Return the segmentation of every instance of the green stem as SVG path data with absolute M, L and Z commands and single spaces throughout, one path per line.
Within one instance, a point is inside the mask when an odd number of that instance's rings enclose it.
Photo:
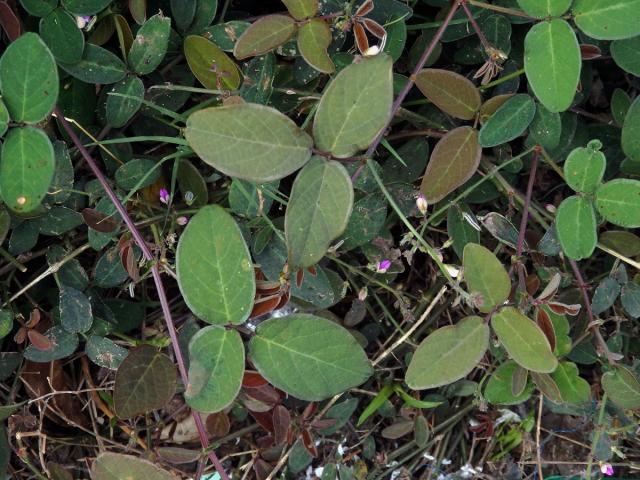
M 525 73 L 525 69 L 523 68 L 503 76 L 493 81 L 479 87 L 480 90 L 483 91 L 503 83 L 514 78 L 518 77 L 524 73 Z

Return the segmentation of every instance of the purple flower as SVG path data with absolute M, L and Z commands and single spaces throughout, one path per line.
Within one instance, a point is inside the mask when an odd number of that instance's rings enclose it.
M 159 198 L 160 202 L 165 203 L 163 204 L 168 204 L 169 200 L 169 194 L 167 189 L 163 188 L 161 188 L 159 194 Z
M 614 474 L 614 470 L 612 465 L 608 463 L 601 463 L 600 465 L 600 469 L 603 474 L 607 476 L 611 476 Z
M 377 263 L 376 269 L 377 273 L 385 273 L 391 266 L 392 262 L 387 259 L 385 259 Z

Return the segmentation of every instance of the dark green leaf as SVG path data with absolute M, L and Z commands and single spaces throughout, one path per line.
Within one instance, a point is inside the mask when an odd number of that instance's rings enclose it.
M 207 185 L 200 171 L 187 159 L 181 159 L 178 169 L 178 174 L 177 179 L 180 190 L 184 196 L 190 191 L 193 195 L 192 205 L 198 207 L 205 206 L 208 202 L 208 192 Z
M 252 309 L 255 292 L 255 278 L 250 254 L 238 226 L 230 215 L 219 205 L 210 205 L 199 210 L 197 214 L 191 218 L 180 238 L 176 255 L 176 270 L 179 286 L 185 301 L 191 311 L 201 319 L 214 324 L 241 324 L 247 319 Z
M 3 100 L 13 121 L 32 123 L 38 123 L 49 115 L 57 102 L 59 87 L 59 80 L 57 70 L 53 56 L 43 41 L 37 34 L 29 32 L 24 34 L 6 48 L 0 60 L 0 83 Z
M 232 403 L 240 390 L 244 371 L 245 355 L 242 340 L 238 332 L 212 326 L 201 329 L 191 340 L 189 344 L 189 382 L 186 388 L 185 399 L 192 408 L 200 412 L 217 412 L 222 410 Z
M 384 225 L 387 215 L 387 203 L 383 195 L 374 193 L 359 198 L 354 204 L 350 217 L 343 235 L 344 242 L 341 246 L 342 250 L 346 251 L 368 243 L 378 235 Z
M 20 0 L 20 3 L 25 10 L 31 15 L 39 17 L 44 17 L 54 10 L 58 4 L 58 0 Z
M 84 34 L 78 27 L 74 18 L 62 9 L 56 9 L 45 17 L 41 19 L 39 26 L 39 31 L 42 38 L 49 48 L 56 59 L 62 62 L 69 63 L 79 62 L 82 58 L 85 44 Z
M 219 24 L 213 25 L 205 30 L 202 35 L 212 41 L 224 51 L 228 52 L 232 52 L 238 39 L 251 24 L 248 22 L 237 20 L 233 20 L 228 22 Z M 177 0 L 181 3 L 182 3 L 182 0 Z
M 188 28 L 192 23 L 196 12 L 197 0 L 170 0 L 171 14 L 172 18 L 176 25 L 177 29 L 182 32 L 188 29 Z
M 99 46 L 87 43 L 84 50 L 82 61 L 73 64 L 58 62 L 61 68 L 71 75 L 86 83 L 97 84 L 108 84 L 115 83 L 123 79 L 126 74 L 126 67 L 122 61 L 115 55 L 109 51 Z
M 640 383 L 636 375 L 628 368 L 622 365 L 618 365 L 611 370 L 605 373 L 602 377 L 601 382 L 604 390 L 614 403 L 625 409 L 635 409 L 640 408 Z
M 13 316 L 10 311 L 6 310 L 0 310 L 0 340 L 5 337 L 11 332 L 13 325 Z
M 580 260 L 591 256 L 597 244 L 596 218 L 591 200 L 580 196 L 571 196 L 563 201 L 558 208 L 556 215 L 556 228 L 558 238 L 563 250 L 568 257 L 574 260 Z
M 59 299 L 60 321 L 65 330 L 71 333 L 82 333 L 86 332 L 91 328 L 93 321 L 93 316 L 90 302 L 84 293 L 68 286 L 65 286 L 60 289 Z
M 128 351 L 124 348 L 116 344 L 108 338 L 92 335 L 87 341 L 85 348 L 87 355 L 93 362 L 101 367 L 113 370 L 118 369 L 123 360 L 127 357 Z
M 417 390 L 433 388 L 449 384 L 464 377 L 470 373 L 484 355 L 489 345 L 489 328 L 481 317 L 471 316 L 462 320 L 455 325 L 442 327 L 433 332 L 424 340 L 420 344 L 414 354 L 405 376 L 405 381 L 410 388 Z
M 59 236 L 75 228 L 83 223 L 83 220 L 81 214 L 69 208 L 60 206 L 54 206 L 43 216 L 34 221 L 39 225 L 40 234 L 50 236 Z
M 626 155 L 633 160 L 640 161 L 640 96 L 638 96 L 631 105 L 627 112 L 624 121 L 621 140 L 622 148 Z
M 629 38 L 640 34 L 640 0 L 575 0 L 572 11 L 576 25 L 590 37 L 601 40 L 609 40 Z
M 348 331 L 334 322 L 307 314 L 295 314 L 287 317 L 271 319 L 259 325 L 249 345 L 251 359 L 258 370 L 270 383 L 299 399 L 310 401 L 322 400 L 361 384 L 368 379 L 372 372 L 372 368 L 362 348 Z
M 129 191 L 135 188 L 138 190 L 153 184 L 157 181 L 161 173 L 161 169 L 157 167 L 157 163 L 150 159 L 134 159 L 120 166 L 116 171 L 115 176 L 116 182 L 120 188 Z
M 94 272 L 94 281 L 96 286 L 104 288 L 108 288 L 117 286 L 124 282 L 128 277 L 128 275 L 122 264 L 117 247 L 113 247 L 105 252 L 97 261 Z
M 135 73 L 142 75 L 146 75 L 154 71 L 161 63 L 167 51 L 171 24 L 170 18 L 162 16 L 162 13 L 158 13 L 147 20 L 138 31 L 128 54 L 128 63 Z
M 42 130 L 31 127 L 11 128 L 5 139 L 2 149 L 0 168 L 0 195 L 8 207 L 15 211 L 24 213 L 32 211 L 37 208 L 47 193 L 54 175 L 55 165 L 54 150 L 49 138 Z
M 471 215 L 469 207 L 465 204 L 459 204 L 448 209 L 447 220 L 447 232 L 449 236 L 453 241 L 453 248 L 459 258 L 463 258 L 463 253 L 465 246 L 469 243 L 480 243 L 480 232 L 466 220 L 464 214 Z
M 36 362 L 45 363 L 64 358 L 69 356 L 74 353 L 78 345 L 78 338 L 77 334 L 68 332 L 60 326 L 54 326 L 44 334 L 48 339 L 52 347 L 45 350 L 41 350 L 32 345 L 28 346 L 24 352 L 24 357 L 29 360 Z
M 622 305 L 627 313 L 633 318 L 640 318 L 640 286 L 633 282 L 628 282 L 621 290 L 621 301 Z
M 556 112 L 552 112 L 539 103 L 536 107 L 536 112 L 529 128 L 529 132 L 533 140 L 537 143 L 541 145 L 546 149 L 554 149 L 559 145 L 562 127 L 560 114 Z
M 197 0 L 196 8 L 193 22 L 189 28 L 189 31 L 196 34 L 200 34 L 202 30 L 211 24 L 216 14 L 218 4 L 218 0 Z
M 480 131 L 479 138 L 480 145 L 484 147 L 494 147 L 510 141 L 521 135 L 529 125 L 533 119 L 535 114 L 536 106 L 533 100 L 529 95 L 523 94 L 517 94 L 507 100 L 486 122 Z
M 114 408 L 119 418 L 126 419 L 149 412 L 149 411 L 162 408 L 174 395 L 176 388 L 176 369 L 171 360 L 151 346 L 144 345 L 131 350 L 118 369 L 116 375 L 113 396 Z
M 599 239 L 602 244 L 628 257 L 632 257 L 640 255 L 640 237 L 639 237 L 631 232 L 618 230 L 609 230 L 602 232 Z
M 65 9 L 70 13 L 77 16 L 88 16 L 96 14 L 108 6 L 112 0 L 62 0 L 62 3 Z
M 592 301 L 592 310 L 594 315 L 598 315 L 612 307 L 619 295 L 621 288 L 619 283 L 614 279 L 610 277 L 607 277 L 599 283 L 594 293 Z
M 125 125 L 141 107 L 144 96 L 145 89 L 142 80 L 135 76 L 131 75 L 113 86 L 108 93 L 105 112 L 107 121 L 112 127 L 119 128 Z
M 640 77 L 640 35 L 635 37 L 627 39 L 613 41 L 610 47 L 612 56 L 617 65 L 633 75 Z

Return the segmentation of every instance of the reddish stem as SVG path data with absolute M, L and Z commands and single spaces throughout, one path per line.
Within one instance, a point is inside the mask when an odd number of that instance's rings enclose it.
M 60 110 L 57 106 L 54 110 L 55 116 L 59 119 L 60 123 L 78 149 L 102 187 L 129 229 L 136 243 L 141 250 L 145 259 L 151 263 L 151 269 L 154 282 L 163 313 L 181 378 L 184 385 L 188 385 L 188 375 L 182 353 L 179 344 L 178 338 L 158 265 L 156 260 L 133 220 L 109 184 L 106 178 L 90 154 L 69 124 Z M 208 437 L 200 415 L 196 412 L 192 411 L 195 423 L 203 449 L 208 448 L 209 444 Z M 215 453 L 211 451 L 208 455 L 222 480 L 230 480 Z
M 492 46 L 480 28 L 468 6 L 466 1 L 462 1 L 461 5 L 465 12 L 469 20 L 479 39 L 485 50 L 489 50 Z
M 529 212 L 532 196 L 533 188 L 535 181 L 538 166 L 539 148 L 537 146 L 534 150 L 526 193 L 523 206 L 522 218 L 520 225 L 516 248 L 518 277 L 519 277 L 519 289 L 523 292 L 526 288 L 526 281 L 524 273 L 524 265 L 522 264 L 521 257 L 523 252 L 526 230 L 529 218 Z

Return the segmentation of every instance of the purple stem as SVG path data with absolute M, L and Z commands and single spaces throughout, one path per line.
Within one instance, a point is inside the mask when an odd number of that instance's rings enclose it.
M 519 281 L 519 289 L 523 292 L 526 288 L 526 281 L 524 273 L 524 266 L 522 263 L 521 258 L 524 247 L 525 235 L 529 217 L 529 211 L 532 197 L 532 193 L 537 171 L 539 152 L 537 148 L 533 151 L 533 156 L 526 193 L 524 201 L 522 216 L 516 248 L 516 253 L 518 260 L 517 266 Z
M 480 41 L 483 46 L 485 50 L 492 48 L 492 46 L 480 28 L 468 6 L 466 1 L 462 1 L 461 5 L 465 12 Z
M 65 118 L 60 109 L 56 106 L 54 113 L 80 153 L 102 186 L 111 201 L 129 229 L 136 243 L 141 250 L 146 260 L 151 262 L 151 271 L 171 341 L 179 372 L 184 386 L 188 385 L 188 375 L 182 353 L 179 345 L 178 338 L 158 265 L 156 260 L 143 237 L 125 208 L 116 195 L 99 167 Z M 195 423 L 203 449 L 208 448 L 209 444 L 208 437 L 200 415 L 196 412 L 192 411 Z M 222 480 L 230 480 L 215 453 L 211 451 L 208 455 Z

